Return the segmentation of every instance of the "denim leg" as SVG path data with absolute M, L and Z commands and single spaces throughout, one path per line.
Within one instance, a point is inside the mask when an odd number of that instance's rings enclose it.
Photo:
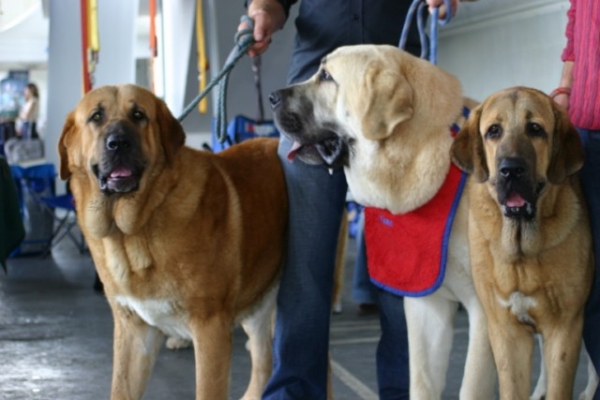
M 407 328 L 402 297 L 393 294 L 378 288 L 378 298 L 380 310 L 381 337 L 377 349 L 376 358 L 379 395 L 381 400 L 409 400 L 409 358 Z
M 583 167 L 581 171 L 581 177 L 584 194 L 589 210 L 592 233 L 593 245 L 595 256 L 595 274 L 591 293 L 586 306 L 583 333 L 585 345 L 597 372 L 600 372 L 600 342 L 599 338 L 600 326 L 600 178 L 600 131 L 579 130 L 586 153 L 586 159 Z M 600 400 L 600 389 L 597 389 L 593 400 Z
M 367 261 L 366 246 L 364 234 L 364 212 L 361 212 L 356 235 L 357 247 L 356 261 L 353 275 L 352 294 L 353 301 L 359 304 L 377 304 L 377 289 L 372 283 L 368 274 Z
M 323 166 L 309 166 L 298 160 L 290 163 L 285 157 L 292 144 L 286 137 L 281 138 L 279 153 L 284 169 L 289 199 L 289 217 L 287 257 L 283 270 L 280 289 L 277 300 L 277 310 L 273 348 L 274 369 L 262 399 L 305 399 L 317 400 L 326 399 L 327 387 L 329 329 L 337 239 L 346 196 L 347 186 L 343 170 L 335 170 L 331 176 Z

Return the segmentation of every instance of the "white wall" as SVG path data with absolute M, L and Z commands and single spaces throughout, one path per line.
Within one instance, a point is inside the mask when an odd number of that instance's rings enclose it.
M 503 88 L 518 85 L 530 86 L 548 93 L 558 85 L 562 64 L 560 57 L 566 41 L 564 34 L 567 21 L 566 13 L 571 3 L 567 0 L 479 0 L 478 2 L 462 4 L 456 18 L 448 25 L 440 29 L 438 64 L 457 76 L 462 82 L 465 95 L 481 101 L 493 92 Z

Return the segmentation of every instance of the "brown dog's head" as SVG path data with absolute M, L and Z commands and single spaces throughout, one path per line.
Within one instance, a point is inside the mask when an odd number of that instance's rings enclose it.
M 138 189 L 146 171 L 150 168 L 172 163 L 179 148 L 184 144 L 185 136 L 181 126 L 172 115 L 164 102 L 145 89 L 134 85 L 103 86 L 88 93 L 68 116 L 61 135 L 58 146 L 60 158 L 60 178 L 65 179 L 76 173 L 92 175 L 96 178 L 100 189 L 104 194 L 128 193 Z
M 466 172 L 472 174 L 475 180 L 480 183 L 487 182 L 502 208 L 505 217 L 531 219 L 535 216 L 537 200 L 548 182 L 552 184 L 559 184 L 583 166 L 584 153 L 579 136 L 565 112 L 546 95 L 538 90 L 521 87 L 514 87 L 496 93 L 487 98 L 480 106 L 473 111 L 452 145 L 451 154 L 454 162 Z

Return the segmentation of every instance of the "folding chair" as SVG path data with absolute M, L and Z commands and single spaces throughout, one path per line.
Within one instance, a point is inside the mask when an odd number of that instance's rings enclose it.
M 15 165 L 10 166 L 11 174 L 15 180 L 20 213 L 26 233 L 25 237 L 17 249 L 11 253 L 10 257 L 25 255 L 39 254 L 43 253 L 51 241 L 54 223 L 54 217 L 48 214 L 47 207 L 39 199 L 43 197 L 55 196 L 55 180 L 56 174 L 54 165 L 50 164 L 40 164 L 35 166 L 26 167 Z
M 46 257 L 51 252 L 52 248 L 60 242 L 64 237 L 69 237 L 81 255 L 85 252 L 87 248 L 82 232 L 73 232 L 74 227 L 78 229 L 74 199 L 72 194 L 69 192 L 63 195 L 47 197 L 40 197 L 39 199 L 47 208 L 52 214 L 57 224 L 52 234 L 52 238 L 45 251 L 43 252 L 42 257 Z

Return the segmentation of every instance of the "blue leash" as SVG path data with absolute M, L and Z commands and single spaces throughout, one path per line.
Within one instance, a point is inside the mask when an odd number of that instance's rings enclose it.
M 219 93 L 215 126 L 215 135 L 221 144 L 225 141 L 227 134 L 226 129 L 227 125 L 226 104 L 226 95 L 229 76 L 231 71 L 235 65 L 247 52 L 254 43 L 253 34 L 254 24 L 253 20 L 246 15 L 243 15 L 240 21 L 248 23 L 249 28 L 238 31 L 235 35 L 234 40 L 236 44 L 230 53 L 221 71 L 209 82 L 204 90 L 183 110 L 182 114 L 177 118 L 180 123 L 214 87 L 219 83 Z
M 421 58 L 426 58 L 429 53 L 429 61 L 433 64 L 437 64 L 437 48 L 438 24 L 445 25 L 450 22 L 452 15 L 451 0 L 443 0 L 447 11 L 446 16 L 443 20 L 438 20 L 439 12 L 439 7 L 434 8 L 431 17 L 430 36 L 428 39 L 425 29 L 425 25 L 426 17 L 423 12 L 423 8 L 427 6 L 425 0 L 413 0 L 406 17 L 399 43 L 399 48 L 405 49 L 407 39 L 409 30 L 416 13 L 417 15 L 416 19 L 421 45 Z

